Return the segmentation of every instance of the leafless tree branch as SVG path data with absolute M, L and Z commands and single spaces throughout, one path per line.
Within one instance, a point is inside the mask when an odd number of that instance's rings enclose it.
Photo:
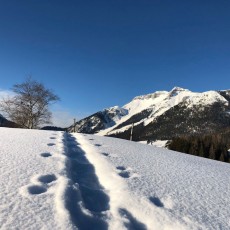
M 45 88 L 43 84 L 28 78 L 26 81 L 20 84 L 15 84 L 12 89 L 16 96 L 4 98 L 0 103 L 0 110 L 6 114 L 9 119 L 16 123 L 25 128 L 32 129 L 37 128 L 43 124 L 47 124 L 51 123 L 51 119 L 52 115 L 48 108 L 50 104 L 59 100 L 59 97 L 50 90 Z

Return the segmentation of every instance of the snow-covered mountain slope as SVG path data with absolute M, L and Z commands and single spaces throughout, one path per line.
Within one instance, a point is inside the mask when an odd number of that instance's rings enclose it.
M 76 121 L 75 129 L 76 131 L 84 133 L 95 133 L 101 130 L 103 130 L 113 126 L 124 116 L 128 113 L 126 109 L 122 108 L 117 107 L 119 106 L 115 106 L 110 108 L 102 110 L 88 117 L 77 122 Z M 74 131 L 74 127 L 72 125 L 69 129 L 69 131 Z
M 69 134 L 62 132 L 15 129 L 0 128 L 0 160 L 1 164 L 0 171 L 0 229 L 58 229 L 62 230 L 75 229 L 83 230 L 88 229 L 103 230 L 108 229 L 112 230 L 135 229 L 161 230 L 170 229 L 230 229 L 229 215 L 230 205 L 230 169 L 228 164 L 188 155 L 124 140 L 93 135 Z
M 91 133 L 97 133 L 100 135 L 106 135 L 129 139 L 131 126 L 134 124 L 134 140 L 138 141 L 150 139 L 170 139 L 174 136 L 186 133 L 199 133 L 213 131 L 228 126 L 230 123 L 230 117 L 228 112 L 230 109 L 230 91 L 209 91 L 201 93 L 196 93 L 182 88 L 176 87 L 169 91 L 158 91 L 152 94 L 135 97 L 132 101 L 122 107 L 119 111 L 125 110 L 126 112 L 112 123 L 104 123 L 103 120 L 104 120 L 103 116 L 99 119 L 98 119 L 97 113 L 78 122 L 76 127 L 78 132 Z M 89 122 L 89 118 L 95 121 L 93 125 Z M 87 129 L 81 129 L 87 125 Z M 169 128 L 171 124 L 174 128 Z M 96 131 L 93 127 L 97 126 Z M 103 112 L 99 112 L 100 115 Z

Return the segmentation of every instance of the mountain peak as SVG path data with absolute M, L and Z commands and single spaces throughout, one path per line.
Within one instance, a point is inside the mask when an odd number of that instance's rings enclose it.
M 176 92 L 189 91 L 188 89 L 183 88 L 176 86 L 169 92 Z
M 170 91 L 169 92 L 170 97 L 171 96 L 175 96 L 182 92 L 186 92 L 184 91 L 189 92 L 189 91 L 190 90 L 186 89 L 179 87 L 175 87 Z
M 188 89 L 185 89 L 181 87 L 176 86 L 170 91 L 176 91 L 174 90 L 179 91 L 188 91 Z
M 152 99 L 156 98 L 162 95 L 164 95 L 168 93 L 167 91 L 157 91 L 155 92 L 150 94 L 142 95 L 134 97 L 133 101 L 135 100 L 139 100 Z

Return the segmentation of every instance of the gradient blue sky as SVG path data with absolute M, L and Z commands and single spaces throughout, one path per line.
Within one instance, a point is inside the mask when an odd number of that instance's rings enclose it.
M 65 0 L 0 0 L 0 89 L 7 90 L 15 83 L 22 82 L 28 75 L 32 75 L 35 80 L 42 81 L 48 88 L 52 88 L 62 99 L 55 108 L 66 111 L 72 116 L 83 117 L 104 108 L 116 105 L 121 106 L 129 101 L 135 96 L 149 93 L 159 90 L 169 90 L 175 86 L 187 88 L 193 91 L 204 91 L 214 89 L 230 89 L 230 0 L 191 0 Z

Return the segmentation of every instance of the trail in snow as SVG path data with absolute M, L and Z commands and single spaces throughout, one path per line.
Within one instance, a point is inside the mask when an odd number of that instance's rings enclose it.
M 109 229 L 113 230 L 118 229 L 149 229 L 153 230 L 158 229 L 187 229 L 184 221 L 173 218 L 162 210 L 159 209 L 160 203 L 159 198 L 157 201 L 157 197 L 151 197 L 157 205 L 153 205 L 153 201 L 149 200 L 142 196 L 138 196 L 127 186 L 127 182 L 131 180 L 134 183 L 138 183 L 141 179 L 134 169 L 132 167 L 121 165 L 115 166 L 108 161 L 107 157 L 112 157 L 119 158 L 119 156 L 109 151 L 110 152 L 103 151 L 107 146 L 106 142 L 100 143 L 100 137 L 96 136 L 88 135 L 75 134 L 74 136 L 76 137 L 81 147 L 85 152 L 87 159 L 94 165 L 96 174 L 100 182 L 107 192 L 110 199 L 110 207 L 109 214 L 110 212 Z M 116 146 L 121 150 L 123 146 Z M 191 229 L 196 229 L 192 227 Z
M 169 229 L 230 229 L 230 223 L 227 217 L 229 214 L 230 181 L 229 176 L 230 171 L 229 164 L 192 156 L 160 148 L 157 148 L 119 139 L 89 135 L 74 134 L 85 152 L 88 159 L 94 166 L 97 175 L 101 184 L 108 192 L 110 199 L 110 210 L 112 217 L 109 224 L 110 229 L 126 229 L 128 225 L 133 227 L 133 222 L 137 224 L 137 230 L 141 225 L 150 230 Z
M 110 183 L 114 183 L 113 187 L 117 185 L 117 189 L 112 191 L 113 188 L 109 187 L 105 190 L 99 182 L 100 177 L 95 170 L 94 166 L 90 161 L 92 156 L 87 146 L 88 146 L 83 140 L 81 135 L 80 142 L 81 140 L 81 146 L 79 143 L 79 138 L 75 138 L 70 134 L 65 134 L 64 142 L 65 144 L 65 153 L 69 159 L 66 162 L 66 166 L 68 178 L 71 180 L 71 185 L 66 191 L 65 197 L 69 199 L 65 200 L 67 210 L 69 211 L 71 218 L 76 227 L 80 229 L 96 229 L 100 230 L 107 229 L 122 229 L 143 230 L 148 228 L 144 224 L 133 215 L 129 208 L 122 204 L 124 200 L 116 196 L 120 196 L 127 197 L 124 199 L 130 199 L 130 195 L 130 194 L 125 191 L 119 182 L 120 178 L 127 178 L 131 175 L 127 168 L 119 167 L 118 166 L 119 174 L 114 176 L 118 178 L 107 178 L 110 179 Z M 135 200 L 130 200 L 130 204 L 135 205 Z M 96 143 L 94 146 L 99 147 L 102 145 Z M 104 173 L 109 173 L 109 171 L 104 171 Z M 82 148 L 86 148 L 86 152 Z M 121 203 L 117 202 L 119 199 Z M 103 158 L 101 158 L 102 162 Z
M 108 225 L 106 221 L 106 211 L 109 210 L 109 198 L 101 186 L 95 173 L 94 167 L 87 159 L 83 150 L 79 146 L 75 138 L 69 134 L 65 134 L 64 142 L 65 144 L 65 153 L 68 158 L 66 162 L 67 171 L 67 175 L 71 181 L 72 185 L 66 191 L 66 198 L 65 203 L 68 210 L 70 214 L 72 220 L 76 227 L 80 229 L 92 229 L 99 230 L 108 229 Z

